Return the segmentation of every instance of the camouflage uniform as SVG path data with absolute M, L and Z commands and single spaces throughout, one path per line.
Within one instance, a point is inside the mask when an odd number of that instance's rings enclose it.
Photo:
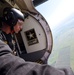
M 15 40 L 14 35 L 12 34 L 7 34 L 4 32 L 0 30 L 0 40 L 4 41 L 5 43 L 9 45 L 9 46 L 12 50 L 14 55 L 17 55 L 17 51 L 15 50 L 18 50 Z

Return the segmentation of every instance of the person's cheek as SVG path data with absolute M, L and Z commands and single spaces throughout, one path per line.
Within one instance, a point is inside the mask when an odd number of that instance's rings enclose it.
M 17 29 L 18 32 L 22 31 L 22 28 L 19 26 Z
M 20 31 L 21 31 L 23 27 L 21 25 L 20 27 Z

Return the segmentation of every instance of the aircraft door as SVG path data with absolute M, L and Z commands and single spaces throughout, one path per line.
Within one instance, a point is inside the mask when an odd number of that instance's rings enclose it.
M 21 53 L 21 55 L 20 56 L 26 60 L 29 61 L 34 61 L 34 62 L 38 61 L 41 62 L 38 60 L 41 60 L 41 57 L 44 61 L 44 57 L 43 56 L 47 57 L 46 58 L 50 55 L 52 48 L 52 35 L 49 27 L 46 22 L 42 19 L 41 18 L 39 19 L 35 16 L 33 16 L 29 14 L 29 16 L 25 19 L 23 27 L 23 30 L 21 32 L 21 37 L 22 37 L 25 48 L 26 52 L 25 50 L 26 53 Z M 49 48 L 50 46 L 51 48 Z M 49 49 L 51 50 L 48 50 Z

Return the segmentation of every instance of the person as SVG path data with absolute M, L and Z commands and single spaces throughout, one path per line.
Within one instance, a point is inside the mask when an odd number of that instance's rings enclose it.
M 14 55 L 13 52 L 12 48 L 3 40 L 2 39 L 1 37 L 0 42 L 0 75 L 74 75 L 73 70 L 72 72 L 71 68 L 67 67 L 68 68 L 57 69 L 49 65 L 45 64 L 40 64 L 38 63 L 25 61 L 25 60 L 19 57 Z M 4 33 L 5 32 L 7 34 L 11 34 L 15 32 L 18 33 L 22 28 L 24 18 L 22 19 L 23 18 L 18 18 L 17 15 L 19 13 L 16 14 L 17 20 L 15 18 L 14 22 L 9 15 L 9 17 L 6 15 L 9 14 L 8 11 L 5 10 L 9 10 L 7 9 L 4 10 L 7 12 L 5 12 L 4 16 L 5 15 L 3 19 L 4 24 L 2 25 L 4 25 L 2 29 Z M 18 28 L 20 24 L 20 28 L 16 29 L 17 27 L 15 26 L 18 26 Z M 11 11 L 10 15 L 13 15 Z M 10 22 L 7 21 L 11 20 L 10 21 Z M 7 29 L 8 27 L 8 31 Z M 4 28 L 5 27 L 7 28 Z
M 19 56 L 26 60 L 25 58 L 23 58 L 23 55 L 21 54 L 21 50 L 19 50 L 20 47 L 19 48 L 17 43 L 18 41 L 16 39 L 15 33 L 19 33 L 22 30 L 23 24 L 24 23 L 24 19 L 28 17 L 28 14 L 27 13 L 25 13 L 24 14 L 20 11 L 18 9 L 15 9 L 15 8 L 5 7 L 3 11 L 3 17 L 2 17 L 2 26 L 0 27 L 0 39 L 5 42 L 5 43 L 8 44 L 9 46 L 12 49 L 14 55 L 17 55 Z M 45 59 L 41 60 L 41 58 L 36 60 L 34 62 L 37 62 L 42 64 L 43 63 L 44 64 L 44 63 L 47 63 L 46 57 Z M 27 55 L 29 55 L 28 53 Z M 26 56 L 26 57 L 28 57 Z M 46 53 L 47 53 L 47 52 Z M 32 54 L 33 55 L 33 54 Z M 45 55 L 46 55 L 46 54 Z M 44 56 L 45 57 L 45 56 Z M 28 58 L 27 58 L 28 59 Z
M 18 55 L 19 54 L 19 50 L 17 45 L 16 42 L 15 37 L 15 33 L 19 33 L 22 29 L 23 24 L 24 20 L 24 14 L 17 9 L 13 8 L 5 7 L 7 8 L 4 8 L 3 12 L 2 25 L 0 31 L 0 39 L 2 40 L 9 45 L 9 46 L 12 50 L 14 55 Z
M 25 60 L 19 57 L 14 55 L 10 47 L 5 43 L 1 40 L 0 41 L 0 75 L 74 75 L 73 70 L 72 72 L 71 68 L 67 67 L 67 68 L 58 69 L 46 64 L 40 64 L 32 62 L 25 61 Z

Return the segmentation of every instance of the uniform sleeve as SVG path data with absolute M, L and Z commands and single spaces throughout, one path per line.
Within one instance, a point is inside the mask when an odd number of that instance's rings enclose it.
M 8 53 L 1 55 L 0 56 L 0 75 L 74 75 L 74 74 L 70 68 L 64 69 L 57 69 L 50 66 L 46 64 L 41 65 L 41 64 L 31 62 L 27 62 L 21 58 L 17 56 L 15 56 L 11 53 L 11 49 L 5 44 L 1 41 L 0 42 L 0 53 L 3 51 L 8 51 Z

